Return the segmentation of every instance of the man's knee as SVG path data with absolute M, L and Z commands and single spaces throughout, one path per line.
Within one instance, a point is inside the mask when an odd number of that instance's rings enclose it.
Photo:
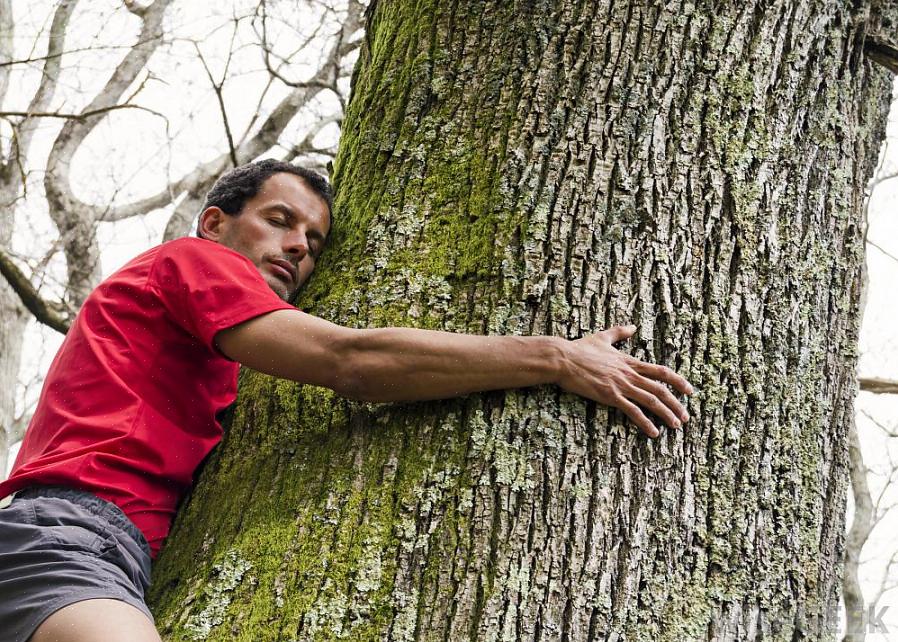
M 141 610 L 125 602 L 112 599 L 89 599 L 69 605 L 55 612 L 42 623 L 31 637 L 29 642 L 104 642 L 110 640 L 125 642 L 161 642 L 161 638 L 150 620 Z

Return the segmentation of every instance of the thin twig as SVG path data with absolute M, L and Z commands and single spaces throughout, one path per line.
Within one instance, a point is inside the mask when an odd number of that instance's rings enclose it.
M 233 168 L 239 165 L 237 157 L 235 146 L 228 119 L 227 112 L 223 97 L 222 88 L 224 81 L 224 75 L 221 84 L 216 82 L 198 44 L 199 43 L 193 42 L 196 51 L 216 95 L 222 117 L 229 148 L 229 153 Z
M 141 43 L 139 42 L 132 45 L 100 45 L 71 49 L 64 51 L 55 52 L 51 54 L 40 56 L 35 56 L 14 60 L 0 61 L 0 68 L 21 65 L 25 65 L 38 62 L 45 62 L 49 60 L 53 60 L 68 55 L 77 53 L 102 51 L 105 50 L 115 50 L 130 49 Z
M 887 427 L 874 417 L 870 412 L 865 409 L 861 409 L 860 412 L 870 421 L 886 434 L 890 437 L 898 437 L 898 432 Z
M 10 117 L 35 118 L 55 118 L 79 121 L 82 121 L 97 115 L 121 109 L 138 109 L 160 117 L 165 118 L 163 114 L 143 106 L 130 104 L 119 104 L 85 111 L 80 113 L 50 112 L 40 111 L 36 112 L 18 111 L 0 111 L 0 117 L 8 118 Z

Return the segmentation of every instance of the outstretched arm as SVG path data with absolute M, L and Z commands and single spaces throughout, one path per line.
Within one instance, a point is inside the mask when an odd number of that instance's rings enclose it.
M 349 329 L 299 311 L 281 310 L 261 316 L 218 333 L 216 341 L 223 354 L 255 370 L 304 383 L 325 386 L 349 398 L 373 402 L 410 401 L 447 398 L 481 391 L 522 387 L 553 383 L 568 391 L 624 411 L 647 436 L 656 437 L 659 432 L 640 408 L 651 411 L 669 426 L 678 427 L 689 418 L 685 409 L 665 384 L 687 395 L 693 391 L 687 380 L 666 367 L 645 363 L 616 350 L 612 344 L 630 337 L 636 331 L 634 326 L 620 326 L 574 341 L 554 337 L 482 336 L 404 328 Z

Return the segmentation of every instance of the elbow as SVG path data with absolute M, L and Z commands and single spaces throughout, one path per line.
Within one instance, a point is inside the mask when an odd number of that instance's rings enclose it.
M 366 402 L 373 401 L 370 397 L 370 392 L 365 384 L 365 380 L 360 375 L 360 368 L 355 362 L 355 355 L 351 350 L 338 356 L 331 371 L 330 381 L 325 385 L 341 396 L 354 401 Z
M 382 403 L 402 400 L 406 397 L 390 383 L 396 380 L 390 374 L 394 369 L 390 360 L 381 350 L 371 349 L 370 341 L 371 331 L 356 330 L 346 334 L 343 341 L 334 344 L 328 386 L 338 394 L 353 401 L 373 403 Z
M 346 360 L 334 374 L 333 385 L 329 387 L 341 396 L 354 401 L 368 403 L 384 403 L 401 400 L 402 395 L 379 382 L 379 378 L 361 364 L 355 364 L 350 360 Z

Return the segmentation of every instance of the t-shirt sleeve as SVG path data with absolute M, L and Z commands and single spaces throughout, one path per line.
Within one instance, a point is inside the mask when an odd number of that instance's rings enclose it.
M 279 298 L 268 285 L 257 268 L 249 259 L 215 242 L 196 238 L 190 238 L 170 242 L 160 250 L 148 277 L 148 286 L 153 288 L 176 323 L 212 350 L 217 350 L 213 340 L 218 332 L 263 314 L 277 310 L 294 310 L 293 306 Z

